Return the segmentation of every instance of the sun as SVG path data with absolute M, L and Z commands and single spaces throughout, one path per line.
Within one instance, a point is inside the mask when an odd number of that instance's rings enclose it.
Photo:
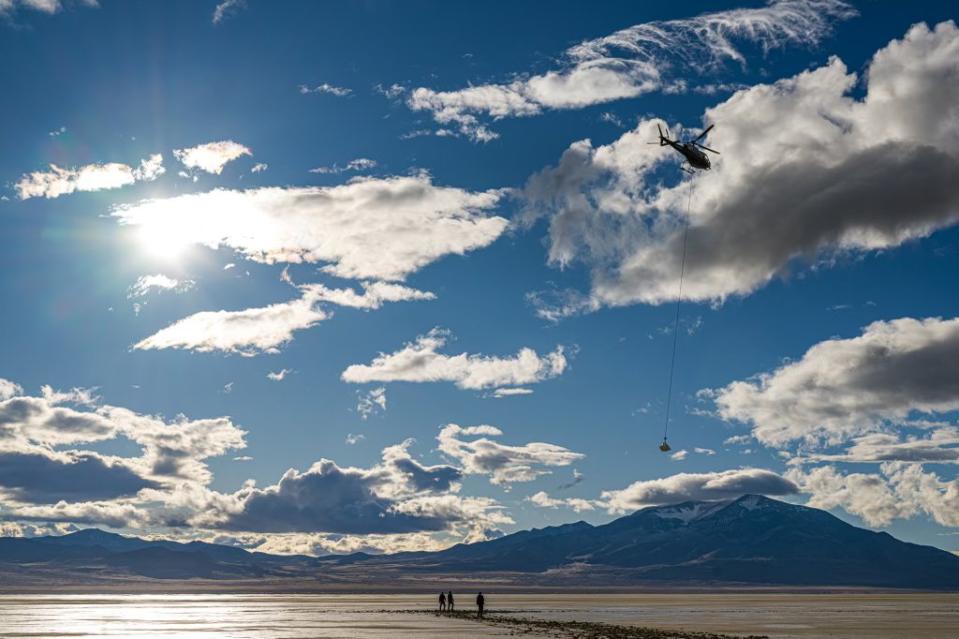
M 137 232 L 138 243 L 150 255 L 165 261 L 172 261 L 181 259 L 191 243 L 188 234 L 174 225 L 162 224 L 147 224 L 140 227 Z

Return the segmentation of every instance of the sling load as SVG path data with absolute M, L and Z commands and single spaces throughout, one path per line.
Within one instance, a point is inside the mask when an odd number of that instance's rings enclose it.
M 692 182 L 690 179 L 686 214 L 683 225 L 682 256 L 673 332 L 673 339 L 667 389 L 664 431 L 663 441 L 659 446 L 659 450 L 665 453 L 670 451 L 671 447 L 668 442 L 668 433 L 671 405 L 671 400 L 679 329 L 680 307 L 682 301 L 686 262 L 690 207 L 692 192 Z M 677 151 L 682 154 L 691 167 L 703 170 L 709 170 L 711 166 L 707 156 L 700 149 L 718 154 L 720 153 L 699 143 L 707 135 L 714 125 L 708 127 L 694 139 L 686 142 L 681 142 L 669 139 L 669 131 L 665 136 L 658 124 L 660 146 L 670 146 Z M 682 167 L 685 172 L 692 174 L 693 170 Z

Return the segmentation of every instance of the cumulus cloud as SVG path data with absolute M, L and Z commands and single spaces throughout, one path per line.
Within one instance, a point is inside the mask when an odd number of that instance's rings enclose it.
M 457 127 L 459 132 L 477 141 L 488 141 L 498 136 L 479 119 L 529 116 L 550 109 L 574 109 L 641 95 L 656 90 L 683 90 L 690 77 L 695 78 L 697 73 L 718 71 L 729 61 L 745 66 L 745 57 L 738 47 L 742 43 L 757 45 L 765 51 L 790 45 L 814 45 L 829 34 L 834 21 L 852 17 L 856 13 L 848 4 L 835 0 L 773 0 L 765 7 L 708 13 L 692 18 L 639 24 L 598 39 L 585 41 L 567 50 L 558 68 L 542 74 L 520 75 L 507 83 L 479 85 L 453 91 L 439 91 L 422 87 L 413 90 L 407 99 L 410 109 L 429 111 L 438 124 Z
M 4 401 L 23 393 L 23 390 L 21 386 L 9 380 L 0 378 L 0 401 Z
M 138 181 L 153 181 L 165 172 L 161 154 L 155 154 L 140 161 L 138 168 L 120 163 L 90 164 L 75 168 L 62 168 L 51 163 L 49 171 L 38 171 L 23 175 L 14 186 L 19 198 L 23 200 L 36 197 L 54 198 L 80 191 L 95 191 L 118 188 L 132 184 Z
M 682 473 L 662 478 L 635 482 L 624 489 L 603 491 L 601 497 L 604 507 L 611 513 L 624 513 L 650 506 L 690 501 L 734 499 L 744 494 L 760 494 L 774 496 L 795 494 L 799 489 L 793 481 L 770 470 L 754 468 L 743 468 L 709 473 Z
M 788 470 L 785 476 L 798 485 L 803 492 L 811 495 L 807 505 L 825 509 L 840 508 L 860 517 L 869 525 L 875 527 L 887 526 L 895 520 L 912 518 L 921 513 L 929 515 L 942 526 L 959 527 L 959 479 L 942 480 L 934 473 L 924 471 L 921 464 L 898 462 L 888 462 L 881 465 L 881 473 L 844 473 L 833 466 L 824 466 L 807 470 L 796 468 Z
M 182 416 L 171 422 L 152 416 L 142 415 L 121 407 L 99 404 L 98 399 L 81 389 L 61 393 L 45 386 L 41 397 L 25 395 L 20 387 L 15 387 L 0 404 L 0 489 L 9 518 L 97 523 L 118 521 L 119 513 L 130 513 L 136 499 L 161 501 L 173 490 L 184 485 L 204 486 L 213 478 L 204 460 L 245 446 L 244 432 L 226 418 L 190 420 Z M 140 454 L 135 456 L 106 455 L 90 450 L 68 448 L 124 438 L 139 446 Z M 103 519 L 93 521 L 96 512 L 103 514 Z
M 128 290 L 128 298 L 144 297 L 154 291 L 171 291 L 179 293 L 190 290 L 196 283 L 192 280 L 180 280 L 161 274 L 148 275 L 140 276 L 137 280 Z
M 222 246 L 232 248 L 246 258 L 265 263 L 326 262 L 325 271 L 341 277 L 377 280 L 399 280 L 444 256 L 464 253 L 489 245 L 506 230 L 507 219 L 485 214 L 500 202 L 503 191 L 471 192 L 456 188 L 435 186 L 427 174 L 413 176 L 382 178 L 355 178 L 346 184 L 332 187 L 278 187 L 238 191 L 218 189 L 209 192 L 145 201 L 112 210 L 119 223 L 139 226 L 150 232 L 215 249 Z
M 678 161 L 678 155 L 645 142 L 656 138 L 659 121 L 647 120 L 609 145 L 594 147 L 588 139 L 573 144 L 557 164 L 532 177 L 526 187 L 525 221 L 549 216 L 550 263 L 563 266 L 582 259 L 592 270 L 592 289 L 588 295 L 569 294 L 551 306 L 558 316 L 638 302 L 656 304 L 676 299 L 685 222 L 689 222 L 684 299 L 719 302 L 731 296 L 747 295 L 787 271 L 795 260 L 820 261 L 894 247 L 954 224 L 959 217 L 959 186 L 953 178 L 959 168 L 959 123 L 952 107 L 959 99 L 959 31 L 951 20 L 932 29 L 921 23 L 875 54 L 866 73 L 864 98 L 849 96 L 858 79 L 835 57 L 824 66 L 772 84 L 751 86 L 705 112 L 705 121 L 716 124 L 708 143 L 724 152 L 711 171 L 700 172 L 677 186 L 664 185 L 655 170 Z
M 723 388 L 705 392 L 714 401 L 721 417 L 751 424 L 754 438 L 767 445 L 781 446 L 794 441 L 803 441 L 810 444 L 839 444 L 853 437 L 880 430 L 889 424 L 902 423 L 913 413 L 936 414 L 959 410 L 959 319 L 901 319 L 869 324 L 857 338 L 827 340 L 812 347 L 798 360 L 749 380 L 734 382 Z M 865 441 L 859 452 L 880 442 L 871 439 L 871 446 Z
M 385 302 L 434 299 L 434 294 L 395 284 L 376 282 L 364 284 L 364 293 L 360 294 L 352 289 L 333 289 L 317 284 L 308 284 L 295 287 L 302 293 L 299 298 L 262 307 L 231 311 L 203 311 L 182 319 L 135 344 L 134 348 L 140 350 L 183 349 L 204 352 L 218 351 L 250 356 L 266 353 L 275 354 L 284 345 L 293 339 L 293 332 L 308 328 L 331 317 L 331 313 L 318 306 L 323 302 L 367 310 L 379 308 Z
M 174 150 L 173 153 L 176 159 L 189 169 L 198 169 L 213 174 L 219 175 L 227 163 L 245 155 L 252 156 L 252 151 L 243 145 L 231 140 L 225 140 L 207 143 L 188 148 Z
M 216 510 L 200 513 L 197 520 L 205 525 L 225 530 L 278 533 L 317 532 L 353 535 L 384 535 L 450 531 L 462 526 L 483 527 L 510 522 L 493 499 L 462 497 L 455 494 L 461 474 L 459 469 L 447 465 L 424 466 L 408 454 L 411 439 L 401 444 L 384 449 L 382 462 L 370 468 L 342 467 L 327 459 L 320 460 L 305 472 L 289 469 L 277 484 L 260 490 L 250 483 L 237 492 L 214 502 Z
M 343 371 L 341 377 L 345 382 L 358 383 L 403 381 L 410 382 L 451 382 L 461 389 L 479 389 L 535 383 L 561 375 L 567 367 L 567 360 L 562 346 L 541 357 L 533 349 L 523 348 L 515 356 L 503 358 L 464 353 L 456 355 L 446 355 L 436 351 L 445 346 L 449 336 L 448 332 L 437 328 L 407 344 L 399 351 L 389 354 L 381 353 L 369 365 L 353 364 Z
M 514 483 L 532 481 L 551 472 L 546 468 L 567 466 L 585 457 L 584 455 L 554 444 L 534 442 L 519 446 L 513 446 L 502 444 L 489 438 L 501 436 L 503 431 L 495 427 L 487 425 L 464 427 L 454 424 L 448 424 L 442 428 L 437 438 L 439 451 L 462 464 L 463 472 L 467 474 L 485 474 L 490 476 L 490 482 L 497 485 L 508 485 Z

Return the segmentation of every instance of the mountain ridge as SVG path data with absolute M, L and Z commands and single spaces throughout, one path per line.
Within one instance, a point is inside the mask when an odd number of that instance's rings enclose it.
M 0 538 L 0 573 L 17 574 L 25 566 L 52 579 L 72 579 L 81 573 L 85 578 L 108 579 L 130 576 L 154 580 L 264 580 L 312 579 L 351 583 L 421 579 L 426 575 L 478 575 L 487 579 L 501 574 L 521 583 L 586 583 L 597 585 L 651 584 L 655 585 L 714 584 L 959 589 L 959 556 L 940 549 L 901 541 L 886 533 L 857 528 L 824 511 L 755 495 L 717 502 L 691 501 L 642 509 L 601 525 L 578 522 L 521 531 L 483 542 L 455 545 L 442 550 L 373 555 L 361 552 L 320 557 L 272 555 L 229 546 L 196 541 L 147 540 L 90 528 L 66 535 L 29 538 Z

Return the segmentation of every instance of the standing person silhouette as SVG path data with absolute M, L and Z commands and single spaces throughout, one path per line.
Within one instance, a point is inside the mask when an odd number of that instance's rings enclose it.
M 454 611 L 454 599 L 452 591 L 449 591 L 447 595 L 448 609 L 449 613 Z
M 446 597 L 445 595 L 442 591 L 439 596 L 439 610 L 441 611 L 445 611 L 446 609 Z
M 482 618 L 484 614 L 485 598 L 480 591 L 476 598 L 476 603 L 478 611 L 478 617 Z

